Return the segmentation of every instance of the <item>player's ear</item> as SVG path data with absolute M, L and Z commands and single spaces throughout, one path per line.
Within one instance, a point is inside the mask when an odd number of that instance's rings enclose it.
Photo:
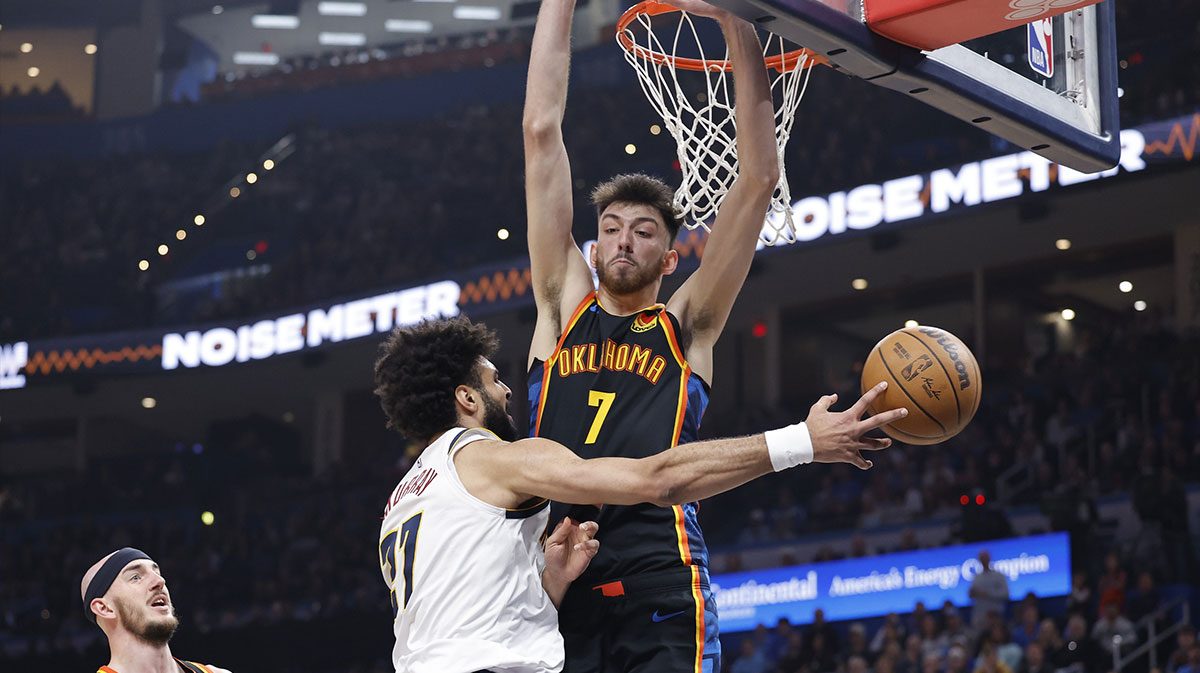
M 592 268 L 594 269 L 598 268 L 597 248 L 597 244 L 593 243 L 590 247 L 588 252 L 589 262 Z
M 671 275 L 677 268 L 679 258 L 679 254 L 673 247 L 664 254 L 662 265 L 662 271 L 663 275 Z
M 481 402 L 480 393 L 473 388 L 464 384 L 462 384 L 456 387 L 455 392 L 456 406 L 467 415 L 473 415 L 478 409 Z
M 92 612 L 96 615 L 98 620 L 102 618 L 110 618 L 114 617 L 116 613 L 114 607 L 102 598 L 97 597 L 93 599 L 89 606 Z

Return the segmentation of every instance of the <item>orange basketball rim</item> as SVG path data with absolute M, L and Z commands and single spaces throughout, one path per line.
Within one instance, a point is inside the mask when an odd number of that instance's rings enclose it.
M 668 65 L 674 68 L 701 72 L 712 71 L 732 71 L 732 62 L 722 59 L 700 59 L 676 56 L 638 45 L 628 36 L 627 28 L 640 16 L 651 17 L 673 12 L 683 12 L 678 8 L 658 0 L 644 0 L 626 10 L 618 20 L 616 28 L 618 41 L 625 50 L 640 58 L 661 65 Z M 765 57 L 766 66 L 780 72 L 787 72 L 796 68 L 799 62 L 804 69 L 820 63 L 828 66 L 829 60 L 807 49 L 802 48 L 785 53 Z

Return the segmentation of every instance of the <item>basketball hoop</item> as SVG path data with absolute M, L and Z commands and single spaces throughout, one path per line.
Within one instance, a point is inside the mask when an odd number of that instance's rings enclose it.
M 682 181 L 673 199 L 689 230 L 700 226 L 707 230 L 737 174 L 736 131 L 730 83 L 732 67 L 727 49 L 720 60 L 707 56 L 690 14 L 658 0 L 645 0 L 627 10 L 618 20 L 616 35 L 628 61 L 637 73 L 641 87 L 676 142 Z M 784 152 L 797 108 L 807 86 L 810 66 L 828 61 L 805 49 L 787 50 L 781 37 L 770 34 L 763 49 L 775 105 L 776 133 L 780 179 L 773 194 L 760 239 L 766 245 L 795 241 L 791 212 L 791 198 L 784 166 Z M 679 15 L 667 45 L 654 33 L 653 17 L 673 12 Z M 690 94 L 681 82 L 681 71 L 703 73 L 694 77 Z M 687 50 L 695 49 L 695 57 L 681 55 L 681 45 Z M 696 79 L 703 76 L 703 87 Z

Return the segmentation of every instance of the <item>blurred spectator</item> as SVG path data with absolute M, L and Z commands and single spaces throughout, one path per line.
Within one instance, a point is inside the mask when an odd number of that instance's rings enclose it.
M 785 616 L 778 619 L 770 640 L 766 649 L 767 658 L 772 661 L 779 660 L 788 648 L 793 635 L 798 635 L 798 633 L 792 626 L 789 620 Z
M 895 667 L 897 673 L 920 673 L 921 669 L 922 653 L 922 641 L 920 636 L 916 633 L 911 633 L 905 638 L 903 654 L 897 662 Z
M 1101 603 L 1101 617 L 1094 625 L 1091 632 L 1092 638 L 1096 643 L 1107 655 L 1111 656 L 1115 650 L 1119 652 L 1130 649 L 1137 644 L 1138 637 L 1132 623 L 1121 613 L 1121 604 L 1114 600 Z
M 1122 566 L 1119 556 L 1115 552 L 1111 552 L 1104 557 L 1104 571 L 1098 582 L 1098 596 L 1101 614 L 1103 611 L 1103 606 L 1107 603 L 1116 603 L 1119 609 L 1123 609 L 1124 605 L 1127 581 L 1127 573 Z
M 766 523 L 766 517 L 764 511 L 758 507 L 749 512 L 749 523 L 738 536 L 738 544 L 755 544 L 768 542 L 773 539 L 772 533 Z
M 1144 570 L 1139 573 L 1136 587 L 1130 590 L 1126 602 L 1129 619 L 1135 623 L 1139 622 L 1148 615 L 1158 610 L 1161 604 L 1161 596 L 1157 587 L 1152 573 Z
M 1036 642 L 1040 647 L 1043 655 L 1049 658 L 1057 656 L 1065 647 L 1065 643 L 1054 620 L 1047 618 L 1042 621 L 1040 625 Z
M 1094 614 L 1094 598 L 1087 574 L 1081 571 L 1077 571 L 1073 574 L 1071 591 L 1067 599 L 1067 612 L 1089 615 Z
M 814 648 L 814 641 L 819 637 L 823 639 L 826 652 L 837 652 L 840 648 L 840 640 L 834 627 L 825 620 L 825 614 L 823 608 L 817 608 L 814 612 L 813 622 L 807 627 L 805 649 L 811 653 Z
M 804 666 L 812 673 L 832 673 L 838 669 L 838 664 L 836 656 L 837 650 L 836 646 L 831 646 L 824 632 L 810 633 L 809 641 L 806 647 L 807 657 Z
M 1194 644 L 1188 651 L 1187 663 L 1176 669 L 1176 673 L 1200 673 L 1200 644 Z
M 1196 568 L 1193 556 L 1187 495 L 1175 469 L 1164 469 L 1161 473 L 1161 507 L 1159 518 L 1162 528 L 1164 550 L 1170 576 L 1177 578 L 1180 582 L 1190 584 L 1196 577 Z M 1200 399 L 1194 408 L 1195 418 L 1194 423 L 1200 426 Z M 1200 448 L 1200 429 L 1193 433 L 1193 440 Z M 1183 457 L 1184 452 L 1181 448 L 1176 455 Z
M 1075 614 L 1068 619 L 1063 647 L 1051 655 L 1051 660 L 1057 668 L 1064 668 L 1074 665 L 1079 665 L 1085 671 L 1091 671 L 1100 666 L 1105 666 L 1103 652 L 1098 646 L 1093 639 L 1088 636 L 1086 619 L 1081 615 Z
M 921 632 L 922 642 L 922 653 L 925 658 L 934 657 L 940 659 L 944 657 L 950 645 L 948 637 L 939 628 L 936 618 L 933 614 L 926 614 L 922 620 Z
M 969 661 L 965 647 L 956 645 L 949 648 L 946 656 L 945 673 L 964 673 L 969 670 Z
M 985 642 L 982 649 L 976 665 L 974 669 L 975 673 L 1013 673 L 1013 669 L 998 657 L 996 646 L 990 642 Z
M 883 651 L 884 647 L 887 642 L 903 642 L 906 633 L 902 622 L 898 614 L 894 613 L 890 613 L 885 616 L 884 621 L 877 630 L 870 643 L 869 649 L 873 656 L 876 656 Z
M 1012 642 L 1010 638 L 1010 633 L 1002 621 L 996 620 L 990 624 L 988 631 L 981 640 L 981 648 L 989 644 L 994 648 L 996 657 L 1010 670 L 1015 670 L 1018 666 L 1023 655 L 1023 649 L 1018 645 Z
M 753 638 L 747 636 L 741 640 L 741 647 L 739 655 L 732 665 L 731 673 L 769 673 L 771 666 Z
M 853 657 L 858 657 L 866 660 L 870 657 L 865 627 L 861 622 L 854 622 L 849 626 L 846 646 L 843 658 L 847 660 Z
M 1016 673 L 1051 673 L 1055 670 L 1045 659 L 1044 651 L 1041 645 L 1037 642 L 1031 642 L 1026 647 L 1024 651 L 1024 656 L 1020 664 L 1016 669 Z
M 1024 648 L 1037 639 L 1040 625 L 1040 618 L 1036 604 L 1024 604 L 1019 608 L 1018 622 L 1011 630 L 1011 640 L 1019 647 Z
M 990 553 L 986 550 L 981 550 L 978 555 L 981 569 L 972 580 L 968 595 L 973 599 L 972 618 L 971 623 L 976 632 L 982 632 L 986 627 L 989 614 L 996 613 L 1003 617 L 1005 616 L 1010 594 L 1007 577 L 992 569 Z
M 777 670 L 781 673 L 801 673 L 806 662 L 803 634 L 797 630 L 792 630 L 789 634 L 785 648 L 777 663 Z
M 1189 653 L 1197 643 L 1196 626 L 1189 624 L 1183 627 L 1177 634 L 1175 648 L 1168 657 L 1165 669 L 1167 673 L 1175 673 L 1188 664 Z

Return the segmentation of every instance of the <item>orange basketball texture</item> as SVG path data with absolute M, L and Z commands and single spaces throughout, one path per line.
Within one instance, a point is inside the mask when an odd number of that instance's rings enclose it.
M 921 445 L 936 444 L 955 436 L 969 423 L 978 409 L 981 393 L 981 379 L 976 359 L 962 341 L 947 331 L 927 325 L 898 330 L 888 335 L 873 348 L 863 368 L 861 384 L 864 392 L 882 381 L 887 381 L 888 389 L 868 408 L 871 414 L 904 406 L 909 412 L 905 418 L 882 427 L 884 432 L 897 441 Z

